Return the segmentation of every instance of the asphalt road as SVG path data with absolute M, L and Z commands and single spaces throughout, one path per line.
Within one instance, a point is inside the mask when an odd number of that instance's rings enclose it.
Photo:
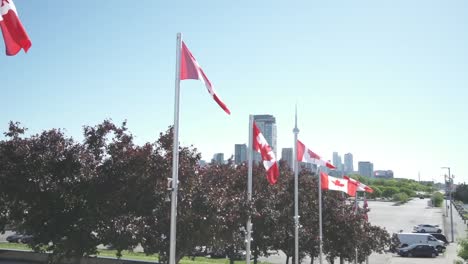
M 450 217 L 445 217 L 443 208 L 435 208 L 431 206 L 429 199 L 414 199 L 406 204 L 399 206 L 392 206 L 393 203 L 383 202 L 369 202 L 369 207 L 371 210 L 369 214 L 369 221 L 373 224 L 386 228 L 388 232 L 392 234 L 401 230 L 404 232 L 412 232 L 413 226 L 419 224 L 436 224 L 442 227 L 444 233 L 449 241 L 452 240 L 450 236 L 451 232 L 449 223 Z M 457 247 L 456 242 L 448 245 L 445 253 L 435 258 L 411 258 L 401 257 L 396 254 L 386 253 L 388 254 L 374 254 L 369 257 L 369 263 L 396 264 L 415 264 L 419 263 L 450 264 L 454 263 L 454 260 L 458 259 L 456 255 Z M 466 238 L 465 226 L 462 220 L 454 211 L 453 220 L 454 218 L 454 242 L 459 238 Z

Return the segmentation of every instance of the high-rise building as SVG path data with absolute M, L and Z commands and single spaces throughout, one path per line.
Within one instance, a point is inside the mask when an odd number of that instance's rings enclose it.
M 368 161 L 361 161 L 359 162 L 358 163 L 358 170 L 360 175 L 363 176 L 368 177 L 372 177 L 373 175 L 373 163 L 372 163 Z
M 254 115 L 253 117 L 255 122 L 268 143 L 272 149 L 276 157 L 278 157 L 277 154 L 277 134 L 276 119 L 274 116 L 270 115 Z M 256 152 L 254 155 L 254 160 L 258 162 L 262 159 L 261 158 L 260 154 Z
M 338 170 L 342 165 L 342 161 L 341 156 L 337 153 L 339 152 L 333 152 L 333 164 Z
M 291 169 L 293 169 L 293 148 L 283 148 L 282 150 L 282 154 L 281 159 L 286 161 L 286 162 Z
M 332 163 L 336 168 L 337 171 L 341 174 L 344 170 L 344 168 L 341 157 L 338 153 L 339 152 L 333 152 L 333 159 Z
M 215 153 L 212 160 L 212 163 L 219 164 L 224 164 L 224 153 Z
M 344 156 L 344 172 L 346 173 L 350 173 L 354 171 L 353 162 L 353 155 L 350 153 L 346 153 Z
M 245 144 L 235 144 L 235 151 L 234 160 L 235 164 L 240 164 L 246 161 L 247 159 L 247 145 Z

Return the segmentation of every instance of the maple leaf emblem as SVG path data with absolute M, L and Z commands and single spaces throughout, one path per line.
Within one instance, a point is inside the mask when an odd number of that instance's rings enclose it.
M 333 183 L 333 184 L 339 187 L 344 187 L 344 184 L 342 183 L 340 182 L 342 181 L 336 180 L 331 182 Z
M 6 3 L 10 4 L 9 3 L 9 0 L 2 0 L 1 4 L 2 8 L 5 4 Z

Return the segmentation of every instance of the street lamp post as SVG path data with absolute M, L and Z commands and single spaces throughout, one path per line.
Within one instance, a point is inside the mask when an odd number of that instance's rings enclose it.
M 451 229 L 451 241 L 452 243 L 454 242 L 454 238 L 453 221 L 452 203 L 452 196 L 453 182 L 453 178 L 450 172 L 450 167 L 442 167 L 442 169 L 448 169 L 448 177 L 449 191 L 450 207 L 450 211 Z

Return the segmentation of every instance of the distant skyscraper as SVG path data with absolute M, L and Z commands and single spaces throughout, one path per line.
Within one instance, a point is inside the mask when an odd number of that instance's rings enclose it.
M 281 159 L 286 161 L 286 162 L 291 169 L 293 169 L 293 148 L 283 148 L 282 150 L 282 154 Z
M 336 168 L 336 172 L 337 170 L 339 173 L 340 176 L 344 170 L 344 168 L 341 157 L 338 153 L 339 152 L 333 152 L 333 164 Z
M 344 169 L 345 173 L 350 173 L 354 171 L 353 162 L 353 155 L 350 153 L 346 153 L 344 156 Z
M 224 153 L 218 153 L 214 154 L 212 162 L 218 164 L 224 164 Z
M 270 115 L 254 115 L 254 121 L 257 125 L 261 132 L 272 149 L 276 157 L 278 157 L 277 154 L 277 135 L 276 120 L 274 116 Z M 259 153 L 255 153 L 254 158 L 257 162 L 261 160 L 261 157 Z
M 247 159 L 247 145 L 245 144 L 235 144 L 235 154 L 234 158 L 235 164 L 241 164 L 241 163 L 246 161 Z
M 373 163 L 366 161 L 360 161 L 358 164 L 359 175 L 367 177 L 372 177 L 373 175 Z

